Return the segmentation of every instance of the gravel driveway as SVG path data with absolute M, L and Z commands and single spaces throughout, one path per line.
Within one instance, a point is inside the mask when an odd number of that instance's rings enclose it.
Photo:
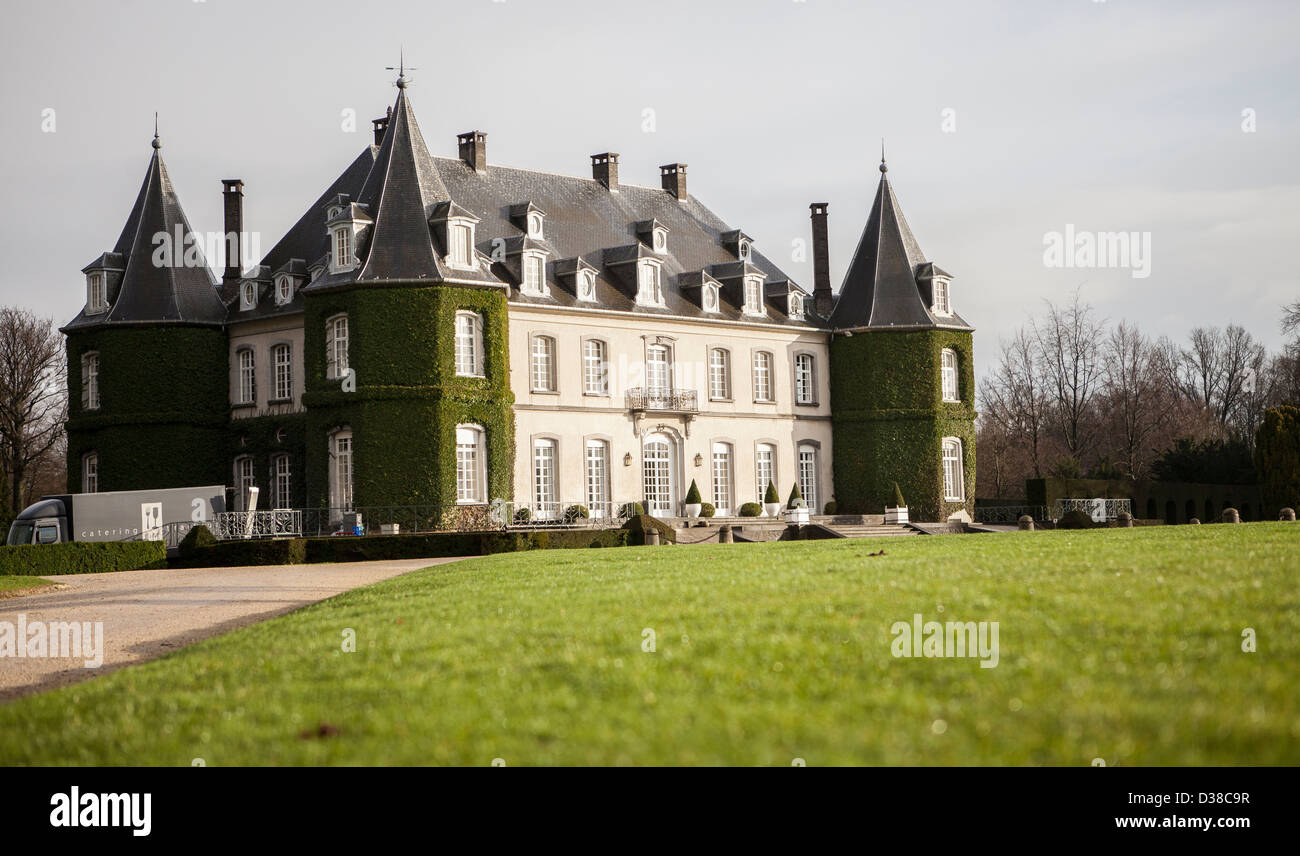
M 0 622 L 8 622 L 16 634 L 20 613 L 29 627 L 32 622 L 92 622 L 103 622 L 103 664 L 97 668 L 84 668 L 85 657 L 37 658 L 0 655 L 0 701 L 92 678 L 123 666 L 146 661 L 209 637 L 271 618 L 348 590 L 433 565 L 459 560 L 447 558 L 326 564 L 120 572 L 46 577 L 62 587 L 36 595 L 0 600 Z

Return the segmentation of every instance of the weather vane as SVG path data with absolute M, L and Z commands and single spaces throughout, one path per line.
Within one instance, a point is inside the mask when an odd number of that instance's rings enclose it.
M 399 71 L 399 75 L 395 85 L 399 88 L 405 88 L 408 82 L 405 76 L 406 69 L 404 63 L 404 48 L 399 48 L 399 67 L 384 67 L 389 71 L 395 70 Z M 415 66 L 410 70 L 419 70 Z

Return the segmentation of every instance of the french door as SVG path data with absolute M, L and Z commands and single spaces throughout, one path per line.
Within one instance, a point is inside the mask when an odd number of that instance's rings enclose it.
M 672 516 L 675 512 L 675 487 L 673 475 L 673 446 L 669 439 L 660 435 L 648 438 L 643 447 L 643 471 L 644 493 L 647 505 L 646 511 L 653 516 Z

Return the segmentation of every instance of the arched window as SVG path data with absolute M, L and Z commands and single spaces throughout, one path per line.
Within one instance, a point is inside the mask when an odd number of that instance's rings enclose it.
M 534 515 L 539 519 L 554 519 L 559 516 L 558 497 L 557 442 L 552 438 L 539 438 L 534 440 L 533 453 L 534 487 Z
M 765 315 L 762 296 L 762 281 L 756 277 L 745 277 L 743 285 L 743 313 L 751 315 Z
M 530 367 L 531 389 L 535 392 L 556 392 L 556 385 L 555 360 L 554 362 L 555 340 L 549 336 L 535 335 L 532 340 L 530 359 Z
M 271 351 L 274 374 L 274 399 L 281 401 L 291 401 L 293 397 L 293 379 L 292 348 L 290 344 L 284 343 L 273 346 Z
M 652 401 L 660 401 L 670 396 L 674 386 L 673 377 L 672 351 L 668 345 L 654 344 L 646 347 L 646 372 L 647 394 Z
M 256 376 L 255 353 L 252 348 L 241 348 L 237 353 L 238 372 L 237 403 L 245 405 L 256 404 Z
M 478 504 L 486 502 L 486 478 L 485 471 L 486 459 L 484 439 L 484 432 L 481 426 L 470 424 L 463 424 L 456 427 L 456 468 L 457 502 L 461 504 Z
M 479 314 L 468 311 L 457 311 L 455 319 L 455 371 L 458 376 L 482 377 L 484 373 L 482 331 L 482 318 Z
M 712 444 L 711 459 L 711 479 L 713 503 L 715 507 L 715 513 L 721 516 L 729 516 L 732 512 L 732 470 L 732 445 L 720 442 Z
M 588 339 L 583 342 L 583 374 L 584 394 L 589 395 L 600 396 L 609 395 L 606 342 L 596 339 Z
M 272 472 L 273 476 L 272 497 L 273 507 L 283 509 L 292 508 L 291 483 L 291 462 L 289 454 L 278 454 L 272 457 Z
M 760 443 L 756 446 L 755 469 L 755 501 L 762 502 L 768 483 L 775 485 L 777 476 L 776 469 L 776 451 L 774 445 L 767 443 Z
M 353 455 L 353 432 L 349 429 L 340 429 L 332 434 L 329 439 L 330 463 L 329 479 L 330 483 L 330 507 L 338 512 L 352 511 L 353 505 L 354 464 Z
M 962 441 L 958 438 L 950 437 L 942 440 L 942 456 L 945 500 L 955 502 L 964 502 L 965 498 L 964 489 L 964 471 Z
M 646 503 L 646 511 L 653 516 L 669 516 L 676 512 L 676 485 L 674 451 L 674 443 L 668 435 L 660 433 L 647 436 L 642 448 L 643 468 L 643 484 Z
M 769 403 L 774 401 L 773 382 L 773 357 L 770 352 L 760 351 L 753 354 L 753 401 L 758 402 L 765 402 Z
M 941 353 L 941 377 L 942 397 L 945 402 L 960 402 L 958 382 L 957 359 L 956 353 L 951 349 L 943 349 Z
M 340 314 L 330 318 L 325 322 L 326 344 L 326 375 L 328 379 L 338 379 L 343 377 L 347 374 L 349 367 L 349 323 L 347 314 Z
M 249 489 L 256 485 L 254 461 L 251 456 L 245 455 L 235 458 L 234 466 L 235 507 L 239 511 L 249 511 Z
M 83 493 L 97 493 L 99 488 L 98 473 L 98 456 L 96 452 L 89 452 L 82 456 L 81 488 Z
M 590 439 L 585 441 L 585 468 L 586 502 L 592 518 L 602 518 L 610 516 L 609 443 L 603 440 Z
M 810 509 L 818 508 L 819 485 L 818 472 L 818 450 L 816 446 L 809 444 L 800 444 L 797 451 L 798 479 L 800 493 Z
M 711 348 L 709 352 L 709 396 L 712 401 L 728 401 L 732 399 L 730 373 L 730 352 L 723 348 Z
M 817 399 L 814 355 L 807 353 L 800 353 L 795 356 L 795 377 L 796 403 L 802 405 L 816 405 Z
M 95 352 L 88 352 L 82 356 L 82 386 L 81 399 L 83 410 L 96 410 L 100 408 L 99 378 L 99 354 Z

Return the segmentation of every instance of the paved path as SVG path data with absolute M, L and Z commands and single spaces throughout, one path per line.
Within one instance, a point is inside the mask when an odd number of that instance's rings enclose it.
M 34 595 L 0 600 L 0 621 L 17 628 L 20 612 L 27 621 L 103 622 L 103 666 L 85 669 L 85 658 L 16 658 L 0 655 L 0 701 L 99 676 L 116 668 L 149 660 L 206 638 L 268 619 L 354 588 L 455 559 L 420 559 L 351 563 L 119 572 L 95 574 L 49 576 L 61 588 Z

